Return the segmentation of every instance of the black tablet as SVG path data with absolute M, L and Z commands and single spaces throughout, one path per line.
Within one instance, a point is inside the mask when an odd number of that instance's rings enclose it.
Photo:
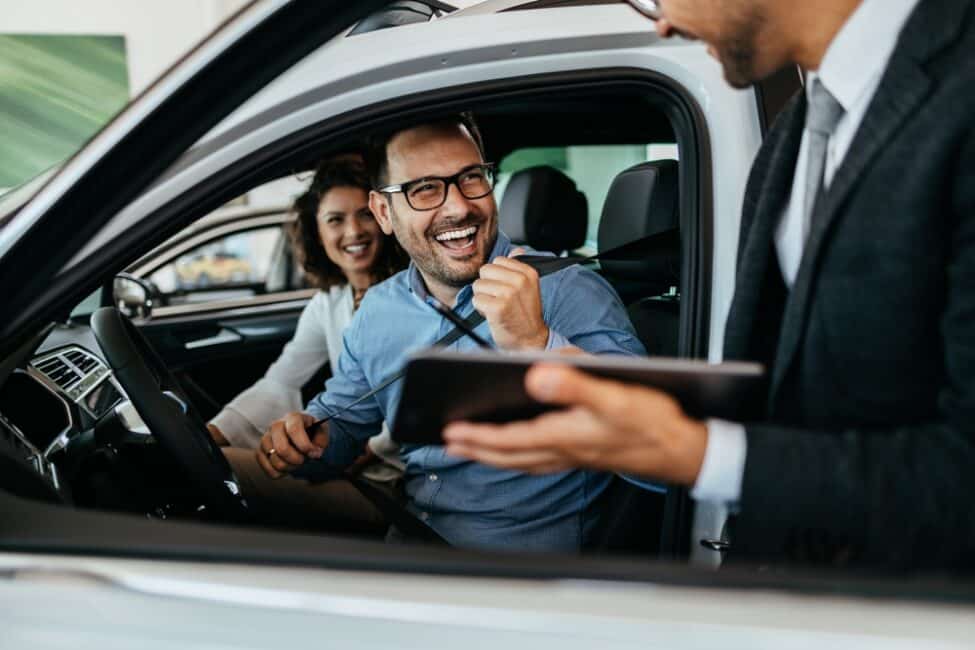
M 574 366 L 593 375 L 658 388 L 674 396 L 689 415 L 702 418 L 714 417 L 736 421 L 752 419 L 760 413 L 764 397 L 765 373 L 761 364 L 733 362 L 715 364 L 681 359 L 612 356 L 569 356 L 547 353 L 448 352 L 431 350 L 412 356 L 407 364 L 403 394 L 393 422 L 392 437 L 396 442 L 414 444 L 442 444 L 441 434 L 447 423 L 458 420 L 489 422 L 504 422 L 534 417 L 555 407 L 539 403 L 528 396 L 524 387 L 524 377 L 530 366 L 539 361 L 553 361 Z

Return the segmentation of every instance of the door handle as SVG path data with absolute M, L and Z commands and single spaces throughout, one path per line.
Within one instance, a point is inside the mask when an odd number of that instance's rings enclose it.
M 230 329 L 223 328 L 214 336 L 188 341 L 184 345 L 185 349 L 190 350 L 243 341 L 242 336 Z
M 719 539 L 710 539 L 706 538 L 700 540 L 700 543 L 704 548 L 721 553 L 727 552 L 731 547 L 731 543 L 727 541 Z

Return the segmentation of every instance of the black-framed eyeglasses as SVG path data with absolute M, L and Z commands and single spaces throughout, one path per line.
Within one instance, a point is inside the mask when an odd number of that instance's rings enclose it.
M 466 167 L 452 176 L 447 177 L 429 176 L 399 184 L 379 188 L 377 191 L 383 193 L 403 193 L 410 207 L 417 211 L 432 210 L 445 204 L 450 185 L 455 185 L 464 197 L 471 200 L 483 198 L 492 192 L 495 184 L 495 165 L 491 163 L 483 163 Z
M 654 21 L 660 20 L 663 16 L 660 6 L 659 0 L 625 0 L 626 2 L 641 14 Z

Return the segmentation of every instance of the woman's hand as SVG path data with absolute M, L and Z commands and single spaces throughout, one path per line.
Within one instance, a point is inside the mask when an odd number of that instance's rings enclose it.
M 206 425 L 209 432 L 214 441 L 221 447 L 226 447 L 230 446 L 230 443 L 219 428 L 215 424 L 210 423 Z

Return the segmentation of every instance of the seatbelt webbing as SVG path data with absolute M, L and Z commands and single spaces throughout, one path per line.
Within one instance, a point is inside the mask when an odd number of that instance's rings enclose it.
M 671 230 L 649 236 L 589 257 L 556 257 L 537 255 L 518 256 L 517 259 L 533 267 L 542 277 L 577 264 L 587 264 L 600 260 L 637 261 L 660 250 L 666 249 L 671 250 L 675 243 L 679 244 L 679 231 Z M 357 476 L 342 472 L 324 479 L 345 478 L 384 515 L 387 521 L 409 537 L 424 541 L 446 544 L 445 540 L 429 526 L 418 519 L 404 507 L 377 488 Z M 309 431 L 375 395 L 403 377 L 406 373 L 404 369 L 383 380 L 380 384 L 334 413 L 312 424 Z M 456 326 L 443 337 L 434 343 L 432 347 L 445 347 L 455 342 L 466 334 Z M 471 330 L 485 321 L 485 317 L 475 310 L 463 321 Z

